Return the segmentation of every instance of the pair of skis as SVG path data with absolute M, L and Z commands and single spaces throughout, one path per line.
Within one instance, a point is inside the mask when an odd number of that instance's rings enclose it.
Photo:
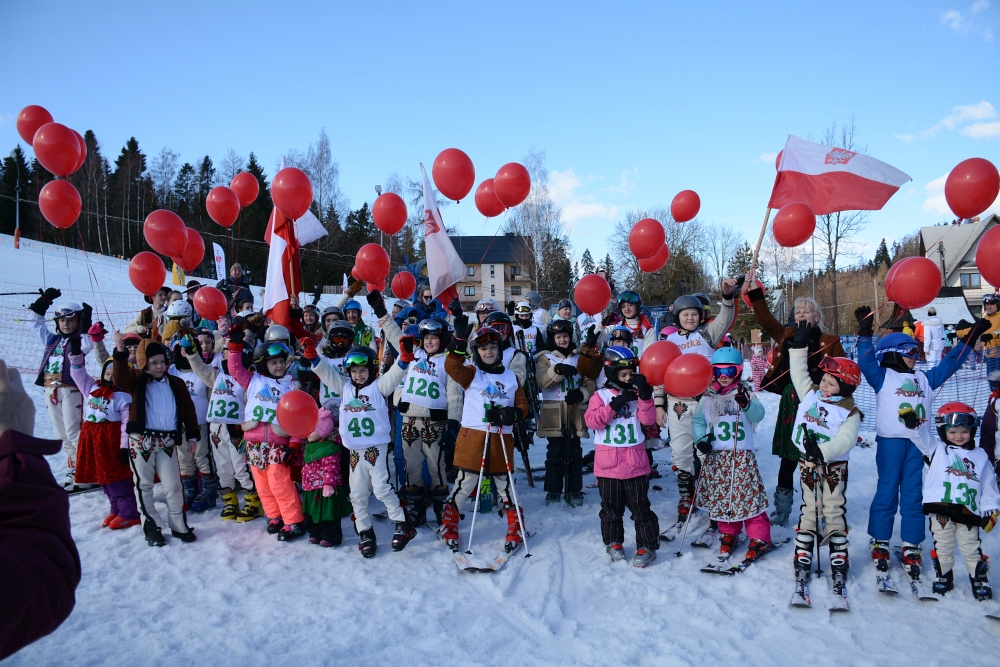
M 700 570 L 705 573 L 730 576 L 743 573 L 752 565 L 760 560 L 768 554 L 791 541 L 789 537 L 784 539 L 774 542 L 764 551 L 760 552 L 756 558 L 750 559 L 745 558 L 740 562 L 734 565 L 729 565 L 731 558 L 731 553 L 725 556 L 720 555 L 715 563 L 710 563 Z M 745 539 L 742 534 L 734 545 L 734 549 L 744 542 Z
M 830 612 L 845 612 L 850 611 L 849 601 L 845 579 L 840 578 L 839 575 L 833 574 L 831 578 L 831 596 L 830 603 L 828 608 Z M 812 608 L 809 584 L 811 572 L 805 576 L 796 578 L 795 587 L 789 606 L 796 608 Z

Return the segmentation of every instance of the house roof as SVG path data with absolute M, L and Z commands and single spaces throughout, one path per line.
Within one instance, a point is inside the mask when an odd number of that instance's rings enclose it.
M 964 296 L 946 296 L 942 294 L 925 307 L 912 309 L 909 311 L 916 320 L 925 321 L 928 317 L 927 312 L 929 308 L 934 308 L 938 316 L 946 326 L 951 325 L 956 325 L 963 319 L 971 322 L 976 319 L 969 310 L 967 303 Z
M 948 281 L 961 266 L 967 254 L 975 248 L 983 234 L 991 228 L 1000 223 L 996 215 L 990 215 L 978 222 L 958 225 L 944 225 L 928 227 L 922 227 L 920 231 L 921 249 L 924 255 L 940 264 L 939 244 L 944 247 L 945 257 L 945 280 Z
M 462 261 L 467 264 L 520 264 L 525 262 L 527 257 L 531 255 L 533 246 L 530 238 L 509 233 L 495 236 L 449 236 Z

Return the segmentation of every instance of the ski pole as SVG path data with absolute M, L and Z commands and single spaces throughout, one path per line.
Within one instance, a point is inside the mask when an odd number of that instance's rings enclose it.
M 684 542 L 691 520 L 691 514 L 694 512 L 689 512 L 688 516 L 683 529 L 678 546 L 678 550 L 675 554 L 677 558 L 682 557 L 682 551 Z M 697 499 L 700 486 L 700 480 L 701 474 L 706 464 L 701 464 L 698 468 L 698 472 L 695 479 L 694 490 L 693 504 L 696 508 Z
M 471 546 L 473 537 L 476 519 L 478 512 L 479 504 L 481 501 L 481 484 L 485 468 L 491 432 L 488 424 L 487 432 L 484 444 L 483 453 L 480 470 L 476 487 L 476 501 L 474 505 L 474 509 L 466 553 L 470 555 L 472 554 Z
M 522 539 L 524 542 L 526 554 L 525 558 L 531 558 L 530 551 L 528 547 L 526 531 L 523 520 L 512 473 L 512 467 L 502 437 L 502 427 L 498 429 L 501 440 L 501 446 L 507 471 L 509 488 L 514 501 L 515 509 L 519 524 Z
M 818 579 L 822 574 L 820 559 L 821 555 L 820 520 L 819 499 L 819 485 L 821 482 L 821 477 L 819 473 L 819 466 L 814 464 L 813 469 L 814 493 L 815 519 L 816 524 L 815 531 L 816 557 L 816 573 Z

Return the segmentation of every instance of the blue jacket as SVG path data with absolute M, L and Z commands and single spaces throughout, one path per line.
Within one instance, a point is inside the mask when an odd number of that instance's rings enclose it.
M 963 344 L 957 344 L 947 353 L 936 367 L 923 371 L 929 382 L 932 389 L 936 389 L 942 385 L 959 369 L 972 351 L 974 347 Z M 866 380 L 876 393 L 880 391 L 884 380 L 886 369 L 880 366 L 877 360 L 872 337 L 859 337 L 857 341 L 858 363 Z

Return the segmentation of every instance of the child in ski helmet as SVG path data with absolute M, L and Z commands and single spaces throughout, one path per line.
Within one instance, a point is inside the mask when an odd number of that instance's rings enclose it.
M 168 305 L 165 313 L 166 319 L 164 326 L 160 328 L 161 339 L 166 342 L 172 340 L 175 335 L 183 329 L 190 329 L 192 325 L 193 310 L 190 303 L 182 299 L 176 299 Z
M 656 333 L 650 321 L 642 311 L 642 302 L 638 292 L 627 290 L 620 293 L 618 297 L 617 312 L 609 314 L 605 322 L 605 326 L 616 325 L 626 327 L 632 332 L 633 342 L 631 346 L 636 355 L 640 358 L 644 348 L 656 341 Z
M 922 563 L 921 544 L 926 536 L 920 499 L 924 458 L 932 453 L 935 445 L 927 415 L 931 413 L 934 391 L 961 367 L 981 334 L 988 330 L 990 323 L 980 318 L 970 330 L 961 343 L 948 352 L 937 366 L 926 371 L 914 370 L 919 350 L 916 341 L 905 334 L 897 333 L 881 336 L 876 347 L 872 345 L 873 319 L 871 308 L 864 306 L 854 310 L 858 324 L 858 363 L 866 380 L 876 393 L 876 432 L 878 480 L 875 496 L 871 504 L 868 527 L 873 560 L 880 571 L 888 571 L 889 549 L 897 507 L 900 512 L 903 561 L 910 575 L 920 578 Z
M 826 541 L 829 545 L 835 596 L 845 594 L 844 588 L 849 568 L 846 509 L 849 451 L 856 445 L 863 415 L 854 403 L 853 394 L 861 380 L 861 370 L 855 362 L 843 357 L 825 356 L 818 365 L 822 375 L 819 383 L 812 383 L 808 365 L 809 343 L 815 337 L 814 326 L 802 319 L 797 325 L 788 353 L 791 379 L 800 402 L 796 413 L 792 439 L 800 453 L 801 512 L 796 529 L 794 568 L 799 595 L 803 595 L 810 576 L 815 545 Z M 815 522 L 818 515 L 826 529 L 821 533 Z
M 772 548 L 770 524 L 766 511 L 769 502 L 757 464 L 753 442 L 754 428 L 765 416 L 764 408 L 742 380 L 743 358 L 739 351 L 731 347 L 724 347 L 715 351 L 711 359 L 714 380 L 699 402 L 692 423 L 692 431 L 698 450 L 704 457 L 697 496 L 697 504 L 709 511 L 710 520 L 717 522 L 720 540 L 719 555 L 720 564 L 727 563 L 741 531 L 745 529 L 750 540 L 745 560 L 755 560 Z
M 322 330 L 327 333 L 333 322 L 340 320 L 344 320 L 344 314 L 341 308 L 336 306 L 328 306 L 322 311 L 321 316 Z
M 482 298 L 477 304 L 475 310 L 479 325 L 483 326 L 486 318 L 489 314 L 500 310 L 496 301 L 491 298 Z
M 601 499 L 600 516 L 602 539 L 612 561 L 623 560 L 624 525 L 623 516 L 627 506 L 635 522 L 636 550 L 633 561 L 634 567 L 644 567 L 654 560 L 659 546 L 659 525 L 657 515 L 652 511 L 648 495 L 650 465 L 645 449 L 642 425 L 655 423 L 655 411 L 652 400 L 652 387 L 637 373 L 638 360 L 634 352 L 627 346 L 610 346 L 603 353 L 604 383 L 591 397 L 585 414 L 586 425 L 595 431 L 594 471 Z
M 527 383 L 527 355 L 514 346 L 512 339 L 514 329 L 510 317 L 502 311 L 493 311 L 488 314 L 482 324 L 495 330 L 501 335 L 501 361 L 503 365 L 513 371 L 517 376 L 523 387 Z
M 354 341 L 355 345 L 364 345 L 374 349 L 374 331 L 362 320 L 362 308 L 359 302 L 355 299 L 351 299 L 346 302 L 343 308 L 345 319 L 355 329 L 355 337 Z
M 515 336 L 517 331 L 521 332 L 525 342 L 526 352 L 532 356 L 540 350 L 545 343 L 545 339 L 543 329 L 534 323 L 533 316 L 533 312 L 530 303 L 526 301 L 521 301 L 516 303 L 514 309 L 513 324 L 515 328 Z
M 1000 514 L 1000 492 L 992 463 L 984 450 L 976 446 L 975 437 L 978 419 L 975 410 L 964 402 L 952 401 L 941 406 L 937 413 L 937 440 L 930 456 L 923 484 L 923 512 L 930 517 L 929 524 L 934 542 L 936 578 L 932 590 L 941 596 L 954 588 L 955 543 L 964 558 L 975 599 L 982 601 L 992 599 L 992 589 L 988 579 L 988 560 L 981 547 L 980 527 L 990 532 L 995 525 Z

